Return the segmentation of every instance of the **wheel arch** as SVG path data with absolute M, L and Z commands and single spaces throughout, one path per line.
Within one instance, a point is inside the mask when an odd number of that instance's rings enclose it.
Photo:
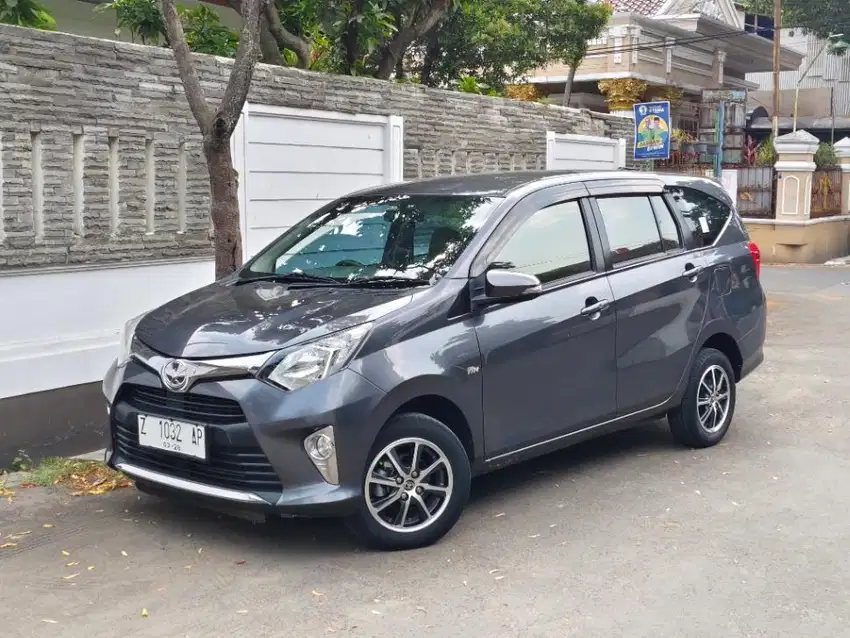
M 480 402 L 479 398 L 477 411 L 475 406 L 477 402 L 457 391 L 450 379 L 436 376 L 416 378 L 404 383 L 387 394 L 377 410 L 377 416 L 383 430 L 394 416 L 404 413 L 420 413 L 442 422 L 456 435 L 463 445 L 472 464 L 481 458 L 484 448 Z

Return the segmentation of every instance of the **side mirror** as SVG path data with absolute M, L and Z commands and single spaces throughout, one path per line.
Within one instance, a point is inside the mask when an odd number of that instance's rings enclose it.
M 507 270 L 495 269 L 487 271 L 485 278 L 485 293 L 474 301 L 479 305 L 488 305 L 502 303 L 508 303 L 526 300 L 538 296 L 542 291 L 542 284 L 536 276 Z

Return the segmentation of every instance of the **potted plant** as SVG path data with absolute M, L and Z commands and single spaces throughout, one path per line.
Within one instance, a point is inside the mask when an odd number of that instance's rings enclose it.
M 694 145 L 694 139 L 686 132 L 680 129 L 673 129 L 671 136 L 671 145 L 673 140 L 675 140 L 678 149 L 687 154 L 691 154 L 695 152 Z

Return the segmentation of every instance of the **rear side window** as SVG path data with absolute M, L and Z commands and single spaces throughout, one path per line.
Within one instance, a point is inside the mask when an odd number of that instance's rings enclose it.
M 543 284 L 592 271 L 589 245 L 580 207 L 576 201 L 569 201 L 544 208 L 536 212 L 517 229 L 495 258 L 493 265 L 499 267 L 537 276 Z
M 596 200 L 604 226 L 612 256 L 612 261 L 615 266 L 632 260 L 644 258 L 665 252 L 659 228 L 649 198 L 644 196 L 628 196 L 600 198 Z
M 672 196 L 693 234 L 698 247 L 712 246 L 732 213 L 731 208 L 719 200 L 698 190 L 685 187 L 668 187 L 667 192 Z
M 659 230 L 661 237 L 663 247 L 665 251 L 675 250 L 679 249 L 682 245 L 679 233 L 678 225 L 674 218 L 672 213 L 663 199 L 659 196 L 653 196 L 651 200 Z

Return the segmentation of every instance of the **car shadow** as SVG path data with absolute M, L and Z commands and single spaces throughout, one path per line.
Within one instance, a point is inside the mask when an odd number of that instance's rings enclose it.
M 187 506 L 174 501 L 144 495 L 135 505 L 149 518 L 157 520 L 160 527 L 196 537 L 206 537 L 207 541 L 224 545 L 239 545 L 251 553 L 267 557 L 271 554 L 295 556 L 320 555 L 324 557 L 369 551 L 357 544 L 339 519 L 282 519 L 271 517 L 263 522 L 251 521 L 229 514 Z M 579 474 L 583 468 L 609 464 L 620 458 L 631 458 L 638 454 L 660 454 L 677 448 L 663 422 L 651 422 L 639 427 L 593 439 L 572 447 L 490 473 L 474 479 L 467 516 L 474 516 L 494 503 L 506 504 L 510 500 L 526 501 L 540 484 L 567 479 L 570 474 Z

